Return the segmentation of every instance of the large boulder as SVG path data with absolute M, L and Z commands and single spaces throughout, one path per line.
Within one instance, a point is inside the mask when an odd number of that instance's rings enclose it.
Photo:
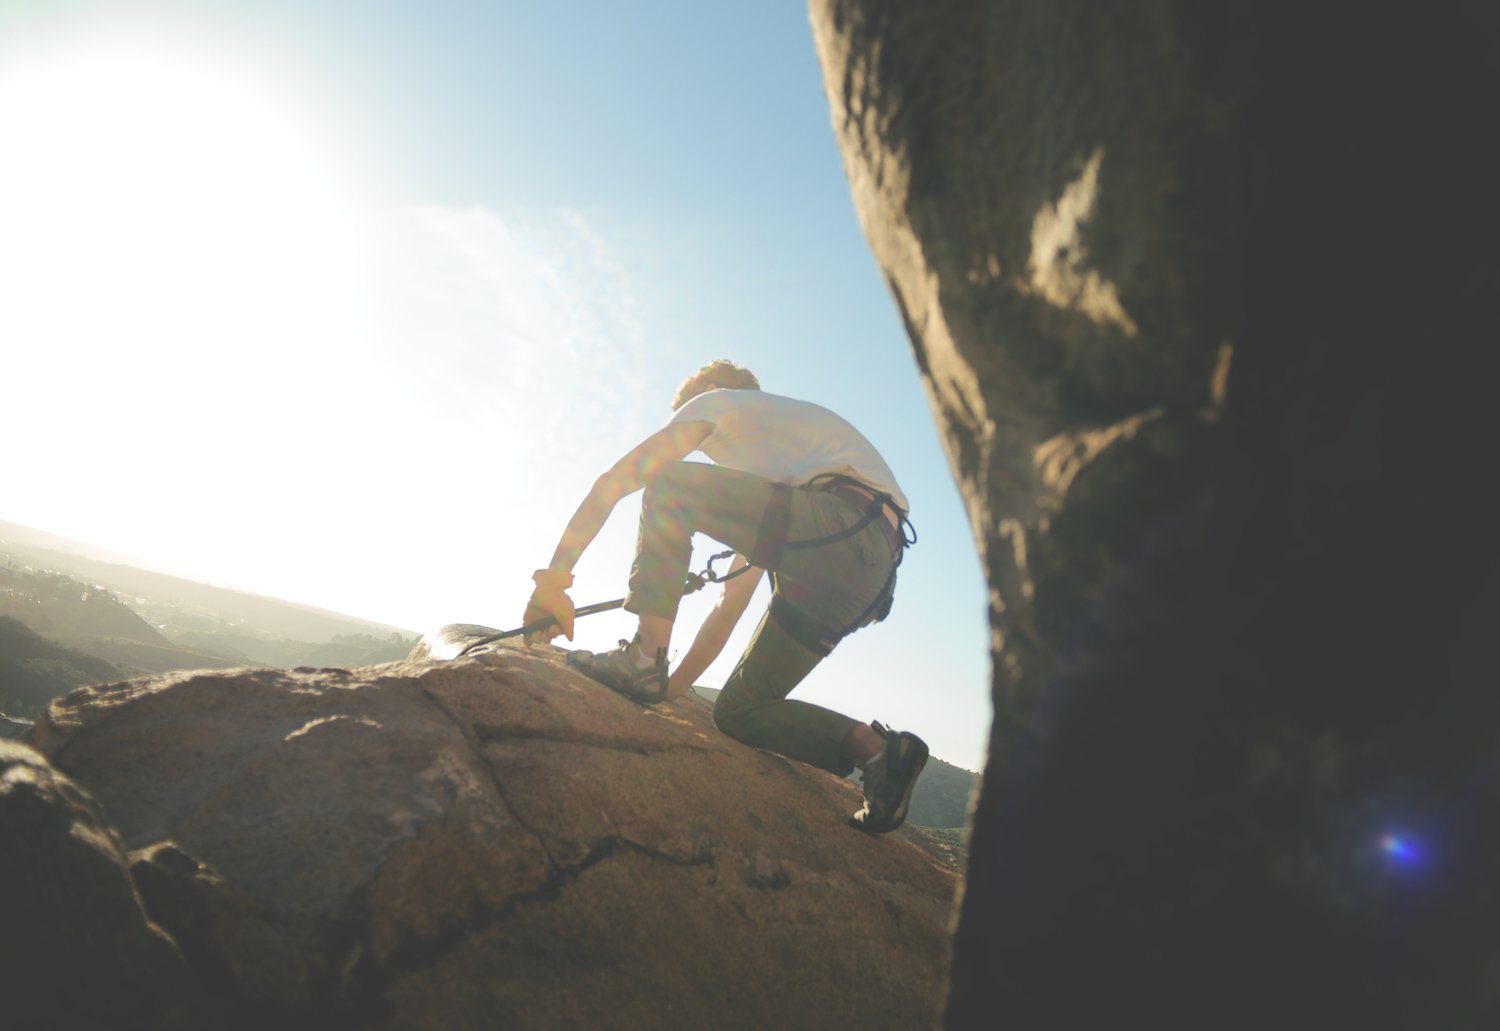
M 135 878 L 151 916 L 172 933 L 201 984 L 231 1026 L 264 1027 L 290 1022 L 328 1027 L 812 1027 L 935 1023 L 940 1012 L 956 871 L 917 830 L 871 838 L 843 824 L 860 800 L 852 783 L 727 740 L 699 698 L 645 709 L 572 672 L 555 648 L 496 645 L 451 662 L 413 661 L 353 670 L 241 671 L 170 675 L 75 692 L 51 705 L 33 738 L 53 764 L 97 796 L 132 855 Z
M 956 1028 L 1001 1014 L 1016 1026 L 1355 1026 L 1486 1027 L 1500 1025 L 1500 752 L 1500 696 L 1484 642 L 1498 611 L 1490 381 L 1500 195 L 1491 131 L 1499 52 L 1494 9 L 1456 1 L 1410 9 L 1162 0 L 1110 5 L 1077 0 L 811 0 L 811 18 L 835 129 L 861 222 L 906 324 L 992 586 L 994 726 L 973 832 L 947 1019 Z
M 0 941 L 0 1023 L 26 1031 L 195 1028 L 192 979 L 173 939 L 150 919 L 133 884 L 123 843 L 104 817 L 97 802 L 30 747 L 0 739 L 0 888 L 4 918 Z

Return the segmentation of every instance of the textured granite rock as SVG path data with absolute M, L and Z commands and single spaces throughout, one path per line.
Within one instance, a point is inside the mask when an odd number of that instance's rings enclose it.
M 245 1027 L 308 1019 L 327 1027 L 736 1027 L 931 1024 L 939 1017 L 956 872 L 917 831 L 871 838 L 843 825 L 859 798 L 849 782 L 741 745 L 714 730 L 707 706 L 695 698 L 647 710 L 569 670 L 558 649 L 492 646 L 453 662 L 409 662 L 352 670 L 244 671 L 169 675 L 72 693 L 49 708 L 35 739 L 56 766 L 95 792 L 133 855 L 133 871 L 152 916 L 172 931 L 207 993 Z
M 129 875 L 124 847 L 95 800 L 28 746 L 0 740 L 0 889 L 3 893 L 3 929 L 0 933 L 0 1023 L 28 1031 L 43 1029 L 184 1028 L 197 1027 L 192 980 L 172 938 L 149 919 Z
M 1497 16 L 1477 3 L 1442 3 L 1411 12 L 1262 4 L 812 0 L 811 17 L 833 119 L 860 220 L 905 321 L 992 586 L 995 726 L 973 833 L 947 1021 L 957 1027 L 1003 1018 L 1028 1029 L 1136 1021 L 1152 1026 L 1492 1026 L 1500 1022 L 1499 694 L 1484 642 L 1497 614 L 1492 383 L 1481 371 L 1495 338 L 1497 190 L 1489 127 L 1496 88 Z

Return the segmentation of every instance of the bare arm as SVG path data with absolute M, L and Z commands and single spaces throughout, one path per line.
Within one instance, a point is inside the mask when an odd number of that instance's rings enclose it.
M 761 579 L 763 570 L 751 566 L 744 574 L 726 582 L 720 596 L 699 630 L 691 646 L 670 675 L 668 697 L 679 697 L 692 687 L 696 680 L 718 656 L 748 605 L 749 601 Z M 730 568 L 731 573 L 749 564 L 744 557 L 737 555 Z
M 587 546 L 592 542 L 619 500 L 644 486 L 646 479 L 658 469 L 685 458 L 712 432 L 714 425 L 708 422 L 687 422 L 666 426 L 635 447 L 598 478 L 589 493 L 569 521 L 554 552 L 549 567 L 560 572 L 570 573 Z

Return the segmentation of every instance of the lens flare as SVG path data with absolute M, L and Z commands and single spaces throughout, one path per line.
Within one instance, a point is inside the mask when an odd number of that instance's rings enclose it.
M 1408 868 L 1417 865 L 1421 857 L 1421 852 L 1416 841 L 1410 837 L 1399 833 L 1389 832 L 1380 837 L 1378 844 L 1381 851 L 1393 865 Z

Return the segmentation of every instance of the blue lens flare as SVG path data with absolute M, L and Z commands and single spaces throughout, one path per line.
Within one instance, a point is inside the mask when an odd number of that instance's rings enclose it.
M 1378 844 L 1381 851 L 1393 865 L 1405 868 L 1412 868 L 1420 863 L 1422 854 L 1417 841 L 1409 836 L 1397 833 L 1386 833 L 1380 837 Z

